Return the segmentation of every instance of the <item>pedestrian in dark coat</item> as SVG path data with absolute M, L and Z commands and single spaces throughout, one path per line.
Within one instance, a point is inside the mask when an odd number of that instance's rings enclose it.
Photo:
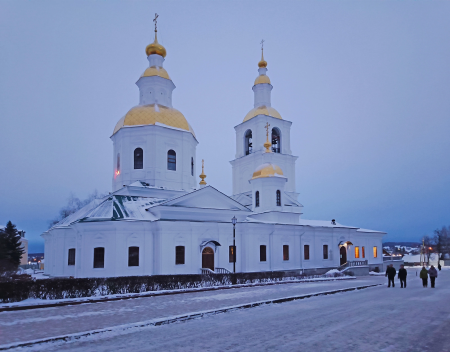
M 388 286 L 389 288 L 392 281 L 392 287 L 395 287 L 394 279 L 396 275 L 396 270 L 393 266 L 393 264 L 391 264 L 387 267 L 386 271 L 386 275 L 384 276 L 388 277 Z
M 401 287 L 402 288 L 406 288 L 406 285 L 407 271 L 404 267 L 404 265 L 401 265 L 399 270 L 398 273 L 398 278 L 400 279 Z
M 428 272 L 424 265 L 422 269 L 420 272 L 420 278 L 421 278 L 423 282 L 423 286 L 424 288 L 427 287 L 428 277 Z
M 431 267 L 428 272 L 430 279 L 431 284 L 431 288 L 435 288 L 435 279 L 437 278 L 438 274 L 437 270 L 436 269 L 432 264 Z

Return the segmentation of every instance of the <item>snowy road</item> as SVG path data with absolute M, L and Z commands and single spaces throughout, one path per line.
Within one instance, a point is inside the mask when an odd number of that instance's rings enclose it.
M 375 277 L 365 277 L 353 280 L 273 285 L 232 289 L 217 291 L 197 292 L 166 296 L 146 297 L 127 300 L 38 309 L 7 312 L 0 312 L 0 345 L 16 342 L 21 342 L 109 327 L 187 313 L 214 309 L 257 301 L 350 287 L 380 283 L 384 278 Z
M 181 323 L 176 323 L 162 326 L 131 329 L 122 333 L 105 333 L 68 343 L 48 344 L 35 348 L 20 350 L 73 351 L 160 351 L 171 350 L 180 351 L 219 350 L 240 351 L 244 350 L 267 351 L 281 350 L 286 351 L 419 351 L 450 352 L 450 271 L 440 271 L 436 289 L 422 288 L 420 280 L 410 271 L 408 289 L 401 289 L 398 284 L 393 290 L 383 286 L 350 292 L 230 312 Z M 172 303 L 164 302 L 161 309 L 182 309 L 185 305 L 200 304 L 200 310 L 208 306 L 223 306 L 266 298 L 270 295 L 281 297 L 301 293 L 322 291 L 344 285 L 344 281 L 332 283 L 294 284 L 232 290 L 222 292 L 186 294 L 183 298 L 171 296 Z M 136 308 L 127 307 L 134 312 L 145 309 L 154 298 L 148 298 L 138 303 L 134 300 L 117 302 L 117 309 L 125 309 L 124 304 L 134 304 Z M 347 282 L 348 286 L 380 282 L 385 277 L 370 277 Z M 19 313 L 28 318 L 27 312 L 9 312 L 1 315 L 0 323 L 16 321 Z M 105 305 L 105 310 L 114 311 L 112 306 L 106 307 L 107 303 L 101 303 L 67 308 L 84 307 L 84 313 L 96 311 L 100 305 Z M 48 320 L 38 324 L 43 330 L 56 324 L 65 325 L 67 320 Z M 54 317 L 61 313 L 49 308 L 43 316 Z M 90 315 L 84 315 L 78 321 L 91 321 Z M 121 314 L 120 324 L 125 323 L 126 313 Z M 108 320 L 113 316 L 106 314 L 103 319 Z M 23 327 L 16 325 L 16 334 Z M 68 322 L 76 318 L 69 317 Z M 0 325 L 2 332 L 5 325 Z M 82 330 L 88 330 L 84 325 Z

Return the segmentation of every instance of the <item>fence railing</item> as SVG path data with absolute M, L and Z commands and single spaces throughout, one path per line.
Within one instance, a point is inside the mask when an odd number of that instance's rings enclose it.
M 200 268 L 201 274 L 229 274 L 232 272 L 227 269 L 225 268 L 215 268 L 215 270 L 214 271 L 208 268 Z

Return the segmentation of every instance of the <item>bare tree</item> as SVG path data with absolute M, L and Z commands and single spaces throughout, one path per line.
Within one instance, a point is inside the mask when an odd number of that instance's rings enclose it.
M 67 205 L 66 205 L 60 209 L 58 216 L 53 219 L 54 220 L 49 221 L 49 228 L 50 228 L 70 215 L 74 213 L 88 204 L 94 200 L 102 198 L 106 196 L 106 194 L 102 194 L 95 190 L 85 199 L 81 200 L 73 194 L 69 196 Z
M 438 264 L 441 259 L 444 259 L 445 254 L 450 254 L 450 226 L 448 229 L 444 226 L 443 225 L 442 229 L 436 229 L 434 232 L 435 234 L 433 238 L 433 242 L 435 246 L 436 252 L 438 255 Z

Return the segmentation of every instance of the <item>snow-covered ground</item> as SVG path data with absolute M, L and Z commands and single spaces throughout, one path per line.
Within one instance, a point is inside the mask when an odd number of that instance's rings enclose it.
M 395 288 L 378 287 L 326 296 L 229 312 L 186 322 L 154 327 L 137 328 L 100 334 L 66 343 L 52 343 L 19 350 L 74 351 L 198 351 L 202 350 L 219 351 L 240 351 L 244 350 L 267 351 L 393 351 L 450 351 L 450 270 L 440 271 L 435 289 L 422 288 L 421 281 L 411 269 L 408 276 L 408 288 L 402 290 L 397 284 Z M 247 288 L 217 292 L 189 293 L 181 295 L 158 297 L 66 307 L 0 313 L 0 338 L 14 334 L 22 334 L 19 340 L 37 338 L 36 329 L 43 330 L 42 336 L 62 335 L 61 331 L 89 330 L 93 327 L 110 326 L 149 319 L 153 317 L 180 314 L 196 307 L 205 310 L 215 307 L 227 306 L 241 302 L 251 302 L 264 298 L 335 289 L 346 284 L 350 286 L 384 282 L 384 277 L 372 276 L 346 282 L 295 284 Z

